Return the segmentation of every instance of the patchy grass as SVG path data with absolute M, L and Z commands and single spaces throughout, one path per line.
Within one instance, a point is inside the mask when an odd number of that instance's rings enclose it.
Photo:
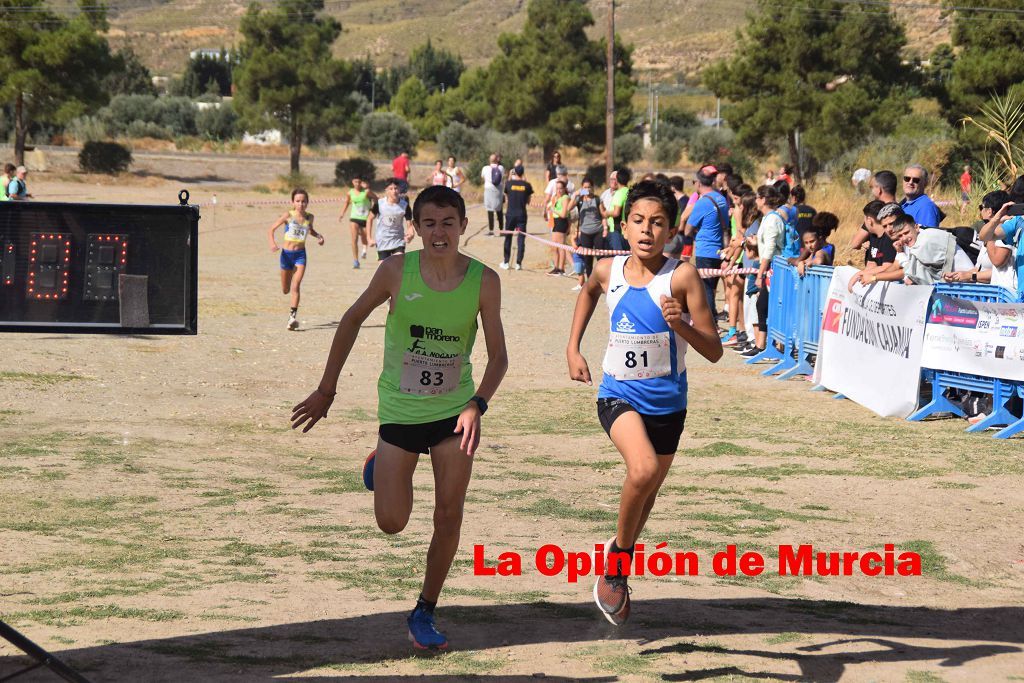
M 57 384 L 85 379 L 83 376 L 71 373 L 35 373 L 11 371 L 0 372 L 0 382 L 22 383 L 26 383 L 30 384 L 34 387 L 49 387 Z
M 617 511 L 597 508 L 586 508 L 568 504 L 564 501 L 552 498 L 543 498 L 527 506 L 518 508 L 517 512 L 526 515 L 533 515 L 546 518 L 568 519 L 595 522 L 605 522 L 617 520 Z

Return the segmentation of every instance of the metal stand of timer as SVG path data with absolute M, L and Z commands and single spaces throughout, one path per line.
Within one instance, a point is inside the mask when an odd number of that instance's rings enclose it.
M 72 683 L 90 683 L 89 680 L 4 622 L 0 620 L 0 637 L 24 652 L 35 661 L 26 667 L 13 673 L 0 678 L 0 683 L 8 681 L 41 667 L 47 667 L 58 676 Z

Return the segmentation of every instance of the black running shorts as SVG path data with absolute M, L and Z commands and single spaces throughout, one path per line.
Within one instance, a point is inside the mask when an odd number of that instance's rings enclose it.
M 642 420 L 648 437 L 657 455 L 675 455 L 685 424 L 686 410 L 662 415 L 650 415 L 639 413 L 633 406 L 623 399 L 613 398 L 599 398 L 597 402 L 598 416 L 602 426 L 609 435 L 612 425 L 618 417 L 627 412 L 637 412 Z
M 431 448 L 436 446 L 445 440 L 454 436 L 462 437 L 454 432 L 459 415 L 440 420 L 421 424 L 380 424 L 379 429 L 379 436 L 385 442 L 409 452 L 427 454 Z

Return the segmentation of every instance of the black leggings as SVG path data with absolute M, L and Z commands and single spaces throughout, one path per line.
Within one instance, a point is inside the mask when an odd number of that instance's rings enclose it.
M 756 307 L 758 319 L 757 328 L 762 332 L 767 332 L 768 325 L 769 299 L 770 294 L 765 280 L 762 280 L 762 286 L 759 290 L 756 302 Z
M 500 210 L 494 211 L 487 211 L 488 224 L 488 228 L 489 232 L 493 232 L 495 215 L 496 213 L 499 231 L 504 223 L 503 211 L 499 209 Z
M 601 233 L 589 234 L 580 232 L 578 240 L 580 247 L 594 249 L 604 249 L 604 241 Z M 585 266 L 585 272 L 588 278 L 591 276 L 595 257 L 592 255 L 583 255 Z

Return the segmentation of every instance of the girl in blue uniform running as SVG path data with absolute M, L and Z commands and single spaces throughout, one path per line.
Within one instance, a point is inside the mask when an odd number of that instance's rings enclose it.
M 687 377 L 684 358 L 688 344 L 711 362 L 718 362 L 724 350 L 707 304 L 704 286 L 694 265 L 663 256 L 664 246 L 674 233 L 678 204 L 669 186 L 653 181 L 642 181 L 629 191 L 624 210 L 623 229 L 631 254 L 599 261 L 580 293 L 574 313 L 567 354 L 570 379 L 591 384 L 591 372 L 580 350 L 581 340 L 603 291 L 607 296 L 610 330 L 597 404 L 599 420 L 626 463 L 626 477 L 621 493 L 617 532 L 605 545 L 607 575 L 599 577 L 594 587 L 594 598 L 606 619 L 619 626 L 629 617 L 630 602 L 626 576 L 636 541 L 642 531 L 674 457 L 683 430 L 687 405 Z
M 286 326 L 288 330 L 298 330 L 297 310 L 300 302 L 300 288 L 306 266 L 306 254 L 305 243 L 308 235 L 317 239 L 320 245 L 324 244 L 324 237 L 313 228 L 314 215 L 306 212 L 309 201 L 308 193 L 303 188 L 295 188 L 291 195 L 293 208 L 281 216 L 269 229 L 268 236 L 270 251 L 275 252 L 281 249 L 280 265 L 282 293 L 291 295 L 290 317 Z M 275 232 L 281 225 L 285 227 L 283 246 L 279 247 L 275 239 Z

